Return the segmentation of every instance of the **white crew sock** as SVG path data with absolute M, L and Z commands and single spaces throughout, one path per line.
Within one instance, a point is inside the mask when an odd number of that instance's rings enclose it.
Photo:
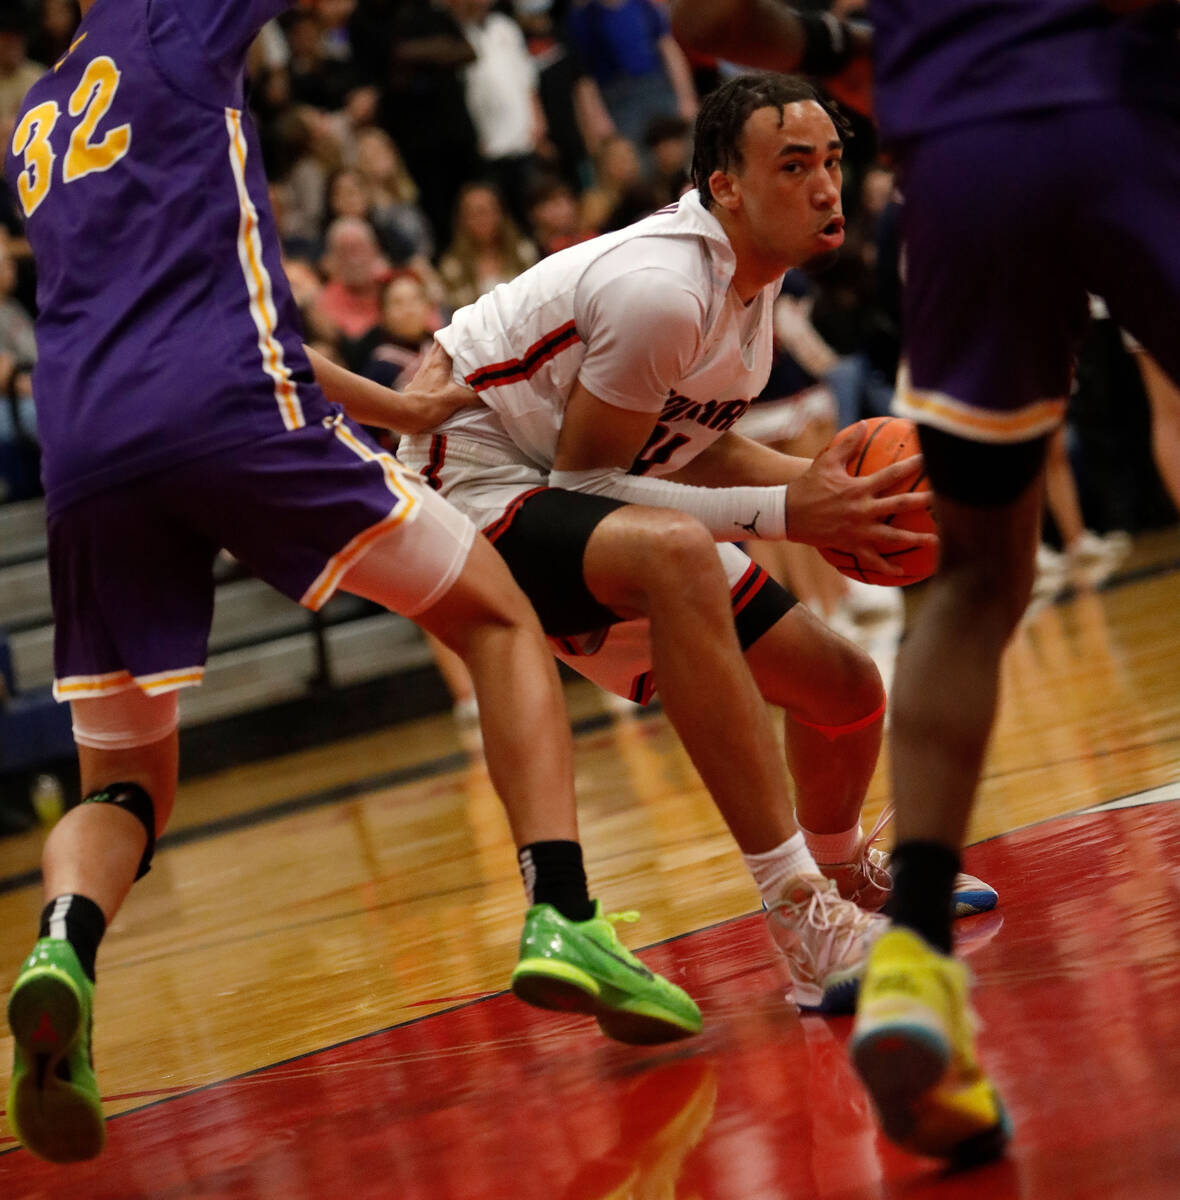
M 806 875 L 815 876 L 821 874 L 806 843 L 802 832 L 797 832 L 771 851 L 755 854 L 743 854 L 743 859 L 768 907 L 773 905 L 781 898 L 785 885 L 797 876 Z
M 829 834 L 818 834 L 801 828 L 803 837 L 816 863 L 820 865 L 847 863 L 855 859 L 863 839 L 863 832 L 859 823 L 848 830 L 842 832 Z

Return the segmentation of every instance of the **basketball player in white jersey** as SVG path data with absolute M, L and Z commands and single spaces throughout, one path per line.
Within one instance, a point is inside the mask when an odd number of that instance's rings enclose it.
M 878 569 L 893 571 L 888 556 L 934 539 L 888 525 L 889 516 L 925 505 L 924 496 L 877 497 L 915 469 L 912 460 L 859 480 L 846 474 L 847 450 L 827 451 L 813 463 L 780 455 L 730 430 L 765 384 L 771 359 L 771 308 L 785 270 L 834 253 L 842 243 L 841 140 L 831 116 L 808 85 L 782 75 L 735 78 L 705 100 L 697 123 L 694 180 L 698 190 L 637 225 L 556 254 L 458 313 L 437 339 L 482 404 L 460 411 L 431 433 L 403 440 L 400 454 L 488 535 L 533 603 L 558 656 L 601 686 L 643 703 L 656 691 L 743 852 L 791 969 L 797 1002 L 829 1012 L 850 1009 L 865 955 L 882 922 L 871 914 L 888 896 L 884 856 L 864 843 L 858 816 L 880 747 L 886 697 L 868 654 L 830 632 L 732 543 L 749 538 L 782 538 L 847 548 Z M 797 789 L 794 815 L 765 700 L 786 709 L 786 758 Z M 995 892 L 964 876 L 955 896 L 963 912 L 994 906 Z M 513 977 L 517 992 L 527 996 L 531 984 L 523 962 Z

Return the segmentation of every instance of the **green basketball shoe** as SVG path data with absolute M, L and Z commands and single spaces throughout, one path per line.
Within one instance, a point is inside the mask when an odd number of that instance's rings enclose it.
M 104 1118 L 90 1052 L 93 987 L 68 942 L 48 938 L 39 940 L 22 967 L 8 1001 L 8 1021 L 14 1037 L 14 1063 L 8 1101 L 8 1118 L 16 1136 L 34 1154 L 51 1162 L 66 1163 L 97 1157 L 105 1142 Z
M 684 1038 L 700 1032 L 703 1022 L 695 1002 L 681 989 L 650 970 L 620 943 L 612 922 L 637 919 L 637 914 L 604 914 L 596 900 L 594 917 L 580 922 L 568 920 L 549 904 L 534 905 L 527 912 L 521 939 L 520 959 L 511 977 L 512 992 L 527 1003 L 547 1009 L 585 1013 L 594 1016 L 607 1037 L 633 1044 L 655 1044 Z

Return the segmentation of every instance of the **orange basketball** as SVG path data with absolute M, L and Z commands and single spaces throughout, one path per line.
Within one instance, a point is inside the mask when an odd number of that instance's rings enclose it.
M 838 445 L 855 438 L 858 448 L 847 463 L 848 474 L 856 476 L 868 475 L 920 452 L 917 428 L 913 422 L 902 418 L 880 417 L 860 421 L 839 432 L 831 444 Z M 938 547 L 919 546 L 913 548 L 884 553 L 883 557 L 903 567 L 905 574 L 890 576 L 861 566 L 855 554 L 833 547 L 819 548 L 823 557 L 846 576 L 876 585 L 905 586 L 925 579 L 934 573 L 938 564 Z M 890 517 L 889 523 L 901 528 L 917 532 L 936 532 L 932 502 L 923 509 Z M 921 491 L 930 493 L 929 476 L 922 470 L 911 479 L 907 479 L 884 495 Z

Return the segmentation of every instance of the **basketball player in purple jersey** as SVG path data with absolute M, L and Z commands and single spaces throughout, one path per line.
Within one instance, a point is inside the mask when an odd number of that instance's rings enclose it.
M 36 395 L 44 458 L 55 632 L 55 695 L 71 704 L 85 800 L 56 826 L 45 847 L 42 934 L 19 974 L 7 1007 L 16 1049 L 7 1114 L 26 1147 L 53 1162 L 90 1158 L 104 1145 L 104 1120 L 89 1050 L 97 943 L 135 880 L 145 874 L 174 802 L 177 778 L 177 689 L 201 681 L 213 603 L 212 562 L 222 546 L 279 590 L 315 610 L 340 586 L 413 618 L 463 657 L 476 682 L 489 768 L 522 852 L 532 847 L 540 864 L 527 886 L 538 907 L 556 904 L 552 953 L 563 970 L 612 981 L 593 1011 L 607 1032 L 623 1040 L 665 1040 L 697 1032 L 701 1018 L 690 998 L 629 956 L 587 895 L 575 825 L 570 736 L 558 679 L 536 617 L 500 558 L 463 518 L 344 415 L 413 432 L 447 416 L 466 395 L 446 382 L 418 398 L 398 396 L 303 351 L 296 310 L 281 267 L 257 140 L 242 105 L 246 49 L 264 22 L 290 6 L 286 0 L 82 0 L 83 21 L 68 53 L 27 95 L 7 157 L 6 174 L 23 211 L 38 270 Z M 556 848 L 557 866 L 545 872 L 542 851 Z
M 950 895 L 994 717 L 1000 656 L 1029 598 L 1040 518 L 1046 438 L 1061 421 L 1088 290 L 1104 297 L 1115 319 L 1134 334 L 1174 380 L 1180 380 L 1180 40 L 1180 4 L 1129 0 L 870 0 L 875 62 L 874 103 L 883 138 L 898 158 L 905 200 L 905 360 L 895 410 L 920 422 L 924 455 L 938 500 L 942 566 L 900 656 L 893 697 L 892 766 L 897 815 L 892 929 L 876 943 L 862 987 L 851 1051 L 891 1138 L 913 1151 L 954 1160 L 988 1158 L 1003 1149 L 1009 1128 L 1002 1104 L 975 1059 L 965 971 L 951 956 Z M 719 54 L 799 57 L 801 33 L 765 0 L 673 5 Z M 741 32 L 756 26 L 763 35 L 755 46 Z

